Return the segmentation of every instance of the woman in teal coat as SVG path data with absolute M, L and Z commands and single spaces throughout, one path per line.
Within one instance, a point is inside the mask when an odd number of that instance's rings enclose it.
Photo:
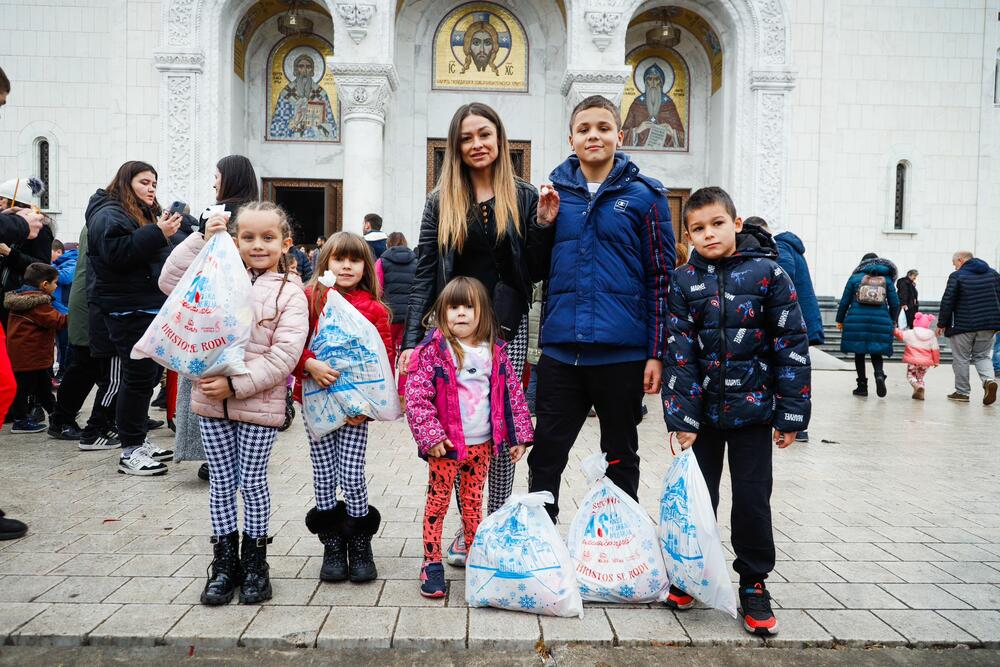
M 900 307 L 898 296 L 894 283 L 897 276 L 896 266 L 890 261 L 879 257 L 874 253 L 867 253 L 862 259 L 845 286 L 836 317 L 837 326 L 842 330 L 841 351 L 854 354 L 857 373 L 857 387 L 853 393 L 858 396 L 867 396 L 868 381 L 866 376 L 865 355 L 870 356 L 874 370 L 877 394 L 880 398 L 886 396 L 885 374 L 883 368 L 883 357 L 892 355 L 893 334 Z

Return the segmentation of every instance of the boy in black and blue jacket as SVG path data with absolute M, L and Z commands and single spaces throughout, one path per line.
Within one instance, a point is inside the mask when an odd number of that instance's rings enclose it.
M 793 443 L 797 432 L 807 429 L 810 413 L 810 370 L 807 329 L 798 304 L 796 290 L 776 261 L 778 254 L 770 235 L 759 227 L 743 224 L 728 194 L 719 187 L 696 190 L 685 204 L 682 220 L 694 247 L 690 262 L 674 271 L 669 294 L 668 349 L 662 394 L 666 424 L 685 450 L 692 446 L 717 511 L 725 450 L 727 444 L 733 495 L 731 527 L 734 567 L 740 577 L 740 605 L 744 628 L 753 634 L 772 635 L 778 630 L 764 582 L 775 561 L 770 504 L 772 484 L 771 438 L 780 449 Z M 672 586 L 666 604 L 678 610 L 694 605 L 692 597 Z
M 665 187 L 656 180 L 643 175 L 626 154 L 617 151 L 623 139 L 617 107 L 604 97 L 592 95 L 578 104 L 571 115 L 569 140 L 574 153 L 549 175 L 559 199 L 558 214 L 550 232 L 551 249 L 540 336 L 542 354 L 537 365 L 536 427 L 534 444 L 528 458 L 530 491 L 552 491 L 557 503 L 545 507 L 554 521 L 557 516 L 560 481 L 571 449 L 592 406 L 596 411 L 601 427 L 601 449 L 614 464 L 608 468 L 608 477 L 632 498 L 637 498 L 639 478 L 638 436 L 636 426 L 641 417 L 642 393 L 659 393 L 663 354 L 666 348 L 667 289 L 674 262 L 674 239 Z

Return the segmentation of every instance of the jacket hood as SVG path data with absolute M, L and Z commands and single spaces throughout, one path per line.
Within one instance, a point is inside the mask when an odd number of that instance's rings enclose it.
M 387 234 L 380 230 L 373 230 L 364 235 L 364 240 L 372 242 L 384 240 L 388 238 Z
M 974 258 L 964 263 L 958 271 L 976 274 L 981 274 L 989 272 L 992 268 L 983 260 L 978 258 Z
M 550 174 L 550 180 L 555 184 L 568 188 L 586 188 L 586 182 L 580 170 L 580 159 L 574 154 L 554 169 Z M 618 179 L 632 163 L 628 155 L 622 152 L 615 152 L 613 167 L 604 181 L 610 183 Z
M 796 234 L 786 231 L 787 232 L 782 232 L 774 236 L 775 242 L 779 244 L 786 244 L 792 247 L 798 254 L 804 254 L 805 250 L 804 244 Z
M 897 276 L 897 269 L 894 263 L 889 260 L 878 257 L 864 260 L 854 269 L 853 273 L 863 273 L 869 275 L 878 275 L 885 276 L 894 281 Z
M 384 262 L 387 261 L 397 264 L 407 265 L 414 259 L 415 255 L 413 251 L 409 248 L 404 246 L 395 246 L 387 249 L 380 257 Z
M 74 249 L 67 250 L 59 257 L 53 263 L 54 266 L 58 267 L 67 262 L 71 260 L 77 260 L 79 252 L 78 248 L 72 248 Z
M 103 189 L 98 189 L 91 197 L 88 203 L 85 213 L 85 220 L 90 221 L 98 211 L 110 206 L 115 206 L 123 209 L 118 201 L 109 196 L 107 192 Z
M 926 342 L 927 341 L 935 340 L 936 336 L 935 332 L 928 328 L 916 326 L 912 330 L 913 334 L 918 340 Z
M 7 293 L 4 298 L 4 305 L 10 312 L 27 312 L 38 306 L 42 305 L 51 304 L 52 298 L 48 295 L 34 287 L 25 285 L 13 291 Z

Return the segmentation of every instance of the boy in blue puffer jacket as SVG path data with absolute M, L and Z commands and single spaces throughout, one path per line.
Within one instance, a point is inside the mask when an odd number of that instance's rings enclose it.
M 528 458 L 530 491 L 550 491 L 557 503 L 545 507 L 554 521 L 557 517 L 560 480 L 571 449 L 592 406 L 596 410 L 601 430 L 600 448 L 614 464 L 608 468 L 607 476 L 632 498 L 637 498 L 639 478 L 638 436 L 636 426 L 641 418 L 642 394 L 659 392 L 663 353 L 666 349 L 667 284 L 674 265 L 674 239 L 665 187 L 641 173 L 625 154 L 616 151 L 623 139 L 617 107 L 603 96 L 590 96 L 577 105 L 570 118 L 570 143 L 575 153 L 549 175 L 560 200 L 558 214 L 550 233 L 551 251 L 540 333 L 541 356 L 538 362 L 535 441 Z
M 667 430 L 675 433 L 683 450 L 692 446 L 717 511 L 724 454 L 727 443 L 733 495 L 731 525 L 734 568 L 740 576 L 740 605 L 744 629 L 760 636 L 776 634 L 777 624 L 764 583 L 775 562 L 770 503 L 772 483 L 771 432 L 779 449 L 794 443 L 796 432 L 806 429 L 810 415 L 810 369 L 807 331 L 793 285 L 776 261 L 778 252 L 769 234 L 758 226 L 743 226 L 729 195 L 719 187 L 696 190 L 685 204 L 682 220 L 695 249 L 688 264 L 675 270 L 669 291 L 668 350 L 662 393 Z M 693 598 L 672 585 L 666 604 L 678 610 L 694 605 Z

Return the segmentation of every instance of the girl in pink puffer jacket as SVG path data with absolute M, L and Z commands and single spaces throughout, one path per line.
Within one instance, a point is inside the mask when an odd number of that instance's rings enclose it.
M 938 366 L 940 362 L 940 352 L 938 340 L 932 328 L 935 316 L 918 312 L 914 317 L 914 328 L 903 331 L 897 328 L 894 333 L 895 337 L 905 343 L 903 360 L 907 365 L 907 378 L 913 389 L 912 398 L 916 400 L 924 400 L 925 383 L 924 378 L 928 368 Z
M 282 209 L 271 202 L 253 202 L 242 207 L 237 216 L 237 245 L 252 282 L 253 327 L 245 351 L 246 374 L 200 378 L 192 387 L 191 410 L 199 415 L 202 440 L 210 471 L 209 507 L 213 531 L 214 559 L 200 602 L 210 605 L 229 603 L 237 586 L 241 586 L 240 602 L 257 604 L 272 597 L 266 554 L 270 508 L 267 466 L 278 428 L 285 420 L 286 379 L 297 365 L 308 334 L 308 306 L 298 277 L 288 270 L 288 252 L 293 240 L 287 216 Z M 193 233 L 169 255 L 158 283 L 164 293 L 171 292 L 212 234 L 226 232 L 228 216 L 216 215 L 208 220 L 204 234 Z M 239 488 L 244 502 L 244 532 L 240 554 L 236 497 Z
M 503 343 L 497 341 L 489 297 L 482 283 L 472 278 L 458 276 L 445 287 L 432 310 L 437 326 L 414 351 L 408 366 L 406 388 L 407 418 L 421 457 L 429 463 L 429 479 L 423 529 L 424 553 L 420 593 L 426 597 L 443 597 L 446 593 L 441 547 L 442 527 L 457 474 L 461 471 L 459 497 L 466 546 L 472 545 L 482 514 L 483 491 L 491 460 L 504 447 L 509 447 L 512 463 L 518 461 L 533 438 L 530 416 L 519 378 L 515 374 Z

